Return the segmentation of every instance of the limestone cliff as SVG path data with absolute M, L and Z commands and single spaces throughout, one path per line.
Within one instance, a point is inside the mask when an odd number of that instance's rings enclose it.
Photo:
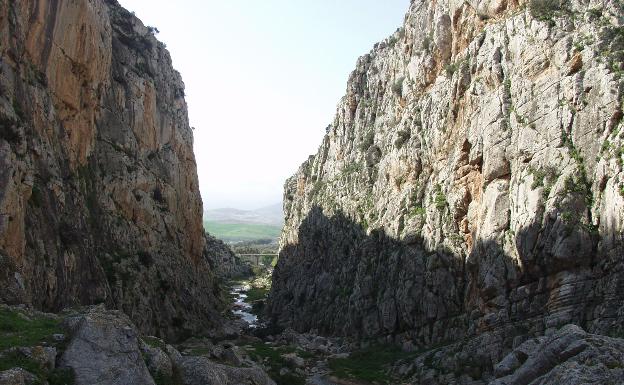
M 425 347 L 482 337 L 469 348 L 461 347 L 449 354 L 460 354 L 465 365 L 488 370 L 528 336 L 544 335 L 567 323 L 576 323 L 593 333 L 616 334 L 624 331 L 624 260 L 623 238 L 624 222 L 623 123 L 624 3 L 612 0 L 596 1 L 412 0 L 403 27 L 360 59 L 317 154 L 309 158 L 286 184 L 284 199 L 286 222 L 268 306 L 273 322 L 301 330 L 316 329 L 323 333 L 364 337 L 386 337 L 409 348 Z M 439 376 L 437 383 L 456 383 Z
M 215 325 L 219 319 L 219 291 L 205 257 L 201 201 L 182 81 L 180 74 L 172 68 L 169 52 L 154 36 L 153 31 L 113 0 L 66 1 L 48 0 L 12 1 L 0 0 L 0 288 L 0 302 L 31 304 L 40 310 L 55 311 L 76 304 L 104 303 L 127 313 L 142 331 L 172 339 Z
M 240 259 L 229 246 L 222 241 L 206 233 L 206 257 L 212 269 L 220 280 L 229 280 L 235 278 L 247 277 L 253 274 L 251 267 Z

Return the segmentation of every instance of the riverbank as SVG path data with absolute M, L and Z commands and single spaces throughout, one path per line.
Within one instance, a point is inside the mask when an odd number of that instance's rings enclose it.
M 252 361 L 268 373 L 277 385 L 350 385 L 389 384 L 398 383 L 398 377 L 389 373 L 396 362 L 404 359 L 413 358 L 414 354 L 402 352 L 399 348 L 374 344 L 355 344 L 344 339 L 323 337 L 313 333 L 301 334 L 289 329 L 276 334 L 271 334 L 263 317 L 263 306 L 270 289 L 272 269 L 255 269 L 256 275 L 247 278 L 230 281 L 227 285 L 231 303 L 231 314 L 243 324 L 239 337 L 226 343 L 226 347 L 235 346 L 240 357 L 234 362 Z M 188 352 L 207 351 L 214 359 L 215 353 L 210 353 L 213 345 L 203 346 L 196 340 Z

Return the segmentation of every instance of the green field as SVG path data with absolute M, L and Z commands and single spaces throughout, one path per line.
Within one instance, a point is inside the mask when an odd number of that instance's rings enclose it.
M 209 221 L 204 220 L 204 227 L 206 231 L 215 237 L 225 241 L 235 242 L 244 241 L 254 241 L 264 239 L 278 239 L 282 228 L 275 226 L 260 224 L 246 224 L 224 223 Z

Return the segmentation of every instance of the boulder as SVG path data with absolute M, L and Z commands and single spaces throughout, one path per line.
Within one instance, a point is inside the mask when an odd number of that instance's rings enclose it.
M 154 385 L 154 382 L 145 363 L 140 349 L 136 328 L 123 313 L 116 311 L 107 311 L 99 306 L 91 309 L 85 314 L 73 317 L 68 324 L 72 326 L 72 338 L 60 361 L 61 367 L 68 367 L 74 369 L 76 385 L 123 385 L 127 384 L 142 385 Z

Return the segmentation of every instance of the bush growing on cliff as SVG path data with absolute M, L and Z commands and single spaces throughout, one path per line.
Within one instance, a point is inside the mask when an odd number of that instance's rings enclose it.
M 531 0 L 529 4 L 529 8 L 531 16 L 538 20 L 543 21 L 551 22 L 556 13 L 561 10 L 561 5 L 560 0 Z
M 364 137 L 361 144 L 360 145 L 360 150 L 363 151 L 367 151 L 374 143 L 374 139 L 375 135 L 373 130 L 371 129 Z
M 403 131 L 399 131 L 397 135 L 397 139 L 395 140 L 394 144 L 397 149 L 400 149 L 411 137 L 411 132 L 408 130 L 401 130 Z
M 402 96 L 403 92 L 403 84 L 405 80 L 405 77 L 399 77 L 392 86 L 392 90 L 394 94 L 398 96 Z
M 447 202 L 446 196 L 444 194 L 440 185 L 436 185 L 436 192 L 434 197 L 434 201 L 436 208 L 440 210 L 444 210 L 446 207 L 448 203 Z

